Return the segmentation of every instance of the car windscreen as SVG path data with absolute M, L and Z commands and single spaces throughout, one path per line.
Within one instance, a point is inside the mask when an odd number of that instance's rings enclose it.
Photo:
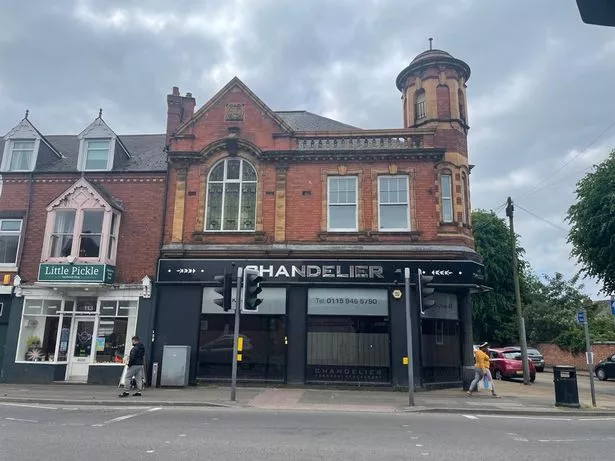
M 502 354 L 505 359 L 517 360 L 521 360 L 521 353 L 517 351 L 508 351 L 510 352 L 505 352 Z

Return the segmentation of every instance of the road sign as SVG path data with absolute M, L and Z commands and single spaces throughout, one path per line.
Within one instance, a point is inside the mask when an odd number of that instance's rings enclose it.
M 577 321 L 578 323 L 583 324 L 585 323 L 585 312 L 581 311 L 579 312 L 577 312 L 577 317 L 576 315 Z

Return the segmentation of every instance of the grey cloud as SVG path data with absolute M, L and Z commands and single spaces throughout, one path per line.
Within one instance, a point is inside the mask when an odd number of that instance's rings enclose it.
M 612 120 L 613 93 L 610 76 L 615 72 L 615 42 L 609 47 L 613 30 L 582 24 L 574 2 L 538 2 L 530 0 L 511 2 L 452 0 L 435 4 L 427 0 L 373 0 L 364 2 L 315 0 L 307 2 L 264 1 L 116 0 L 101 2 L 81 0 L 70 2 L 7 2 L 0 17 L 0 92 L 5 108 L 0 114 L 0 131 L 7 132 L 29 108 L 37 126 L 46 133 L 76 133 L 88 124 L 102 105 L 107 122 L 119 133 L 162 132 L 165 125 L 165 96 L 174 84 L 194 94 L 201 105 L 234 75 L 239 75 L 272 109 L 304 109 L 339 117 L 341 121 L 368 128 L 401 127 L 400 95 L 394 84 L 395 78 L 415 55 L 427 48 L 427 37 L 434 37 L 434 45 L 466 61 L 473 70 L 468 83 L 471 161 L 477 165 L 472 175 L 474 207 L 494 207 L 510 195 L 521 205 L 562 227 L 566 210 L 574 198 L 574 184 L 588 163 L 578 158 L 546 183 L 548 187 L 528 196 L 536 184 L 559 168 L 571 151 L 584 149 Z M 562 239 L 563 232 L 518 209 L 516 224 L 533 265 L 541 271 L 572 273 L 575 269 Z M 598 140 L 595 159 L 603 158 L 615 141 L 615 129 Z M 100 23 L 124 13 L 120 26 Z

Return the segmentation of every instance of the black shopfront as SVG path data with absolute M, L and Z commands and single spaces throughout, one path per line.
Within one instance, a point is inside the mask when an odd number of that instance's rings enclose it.
M 406 354 L 405 300 L 402 286 L 396 285 L 395 269 L 409 267 L 414 274 L 420 269 L 434 277 L 433 282 L 436 287 L 436 306 L 422 315 L 418 311 L 414 285 L 411 294 L 415 382 L 420 387 L 460 385 L 462 378 L 462 368 L 472 357 L 470 294 L 480 290 L 484 277 L 483 266 L 473 261 L 322 260 L 161 259 L 159 263 L 157 279 L 157 303 L 152 362 L 161 362 L 164 345 L 187 345 L 191 347 L 190 381 L 229 382 L 231 374 L 234 312 L 225 313 L 214 301 L 213 278 L 232 266 L 256 268 L 264 278 L 261 304 L 257 313 L 242 313 L 240 329 L 244 347 L 243 358 L 238 371 L 239 381 L 297 384 L 340 384 L 407 387 L 407 372 L 403 360 Z

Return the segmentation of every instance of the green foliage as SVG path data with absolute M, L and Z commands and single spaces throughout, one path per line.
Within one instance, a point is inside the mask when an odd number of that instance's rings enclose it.
M 576 193 L 577 197 L 576 203 L 569 208 L 567 219 L 571 225 L 567 241 L 573 245 L 572 255 L 577 258 L 582 267 L 582 273 L 600 279 L 603 283 L 603 289 L 606 294 L 615 291 L 615 149 L 606 160 L 596 166 L 595 171 L 589 173 L 577 183 Z
M 524 315 L 526 323 L 526 333 L 529 343 L 552 342 L 565 331 L 575 327 L 575 315 L 579 308 L 590 300 L 581 291 L 584 287 L 578 283 L 578 275 L 567 281 L 561 273 L 557 273 L 553 276 L 544 276 L 544 282 L 535 275 L 528 277 L 530 284 L 528 291 L 531 295 L 529 301 L 525 305 Z
M 473 332 L 475 341 L 489 341 L 493 343 L 508 344 L 518 342 L 513 275 L 513 268 L 511 260 L 511 242 L 509 229 L 504 220 L 498 217 L 495 213 L 479 210 L 472 213 L 473 229 L 476 249 L 477 253 L 481 255 L 485 266 L 486 278 L 485 285 L 490 287 L 493 291 L 474 295 L 472 299 L 473 321 Z M 522 248 L 517 248 L 517 252 L 520 262 L 521 275 L 527 265 L 521 258 L 524 252 Z
M 593 343 L 598 342 L 615 341 L 615 325 L 612 316 L 608 315 L 597 315 L 601 307 L 597 304 L 586 304 L 590 341 Z M 586 344 L 583 326 L 574 322 L 569 328 L 562 332 L 556 337 L 555 342 L 560 347 L 573 353 L 586 352 Z

